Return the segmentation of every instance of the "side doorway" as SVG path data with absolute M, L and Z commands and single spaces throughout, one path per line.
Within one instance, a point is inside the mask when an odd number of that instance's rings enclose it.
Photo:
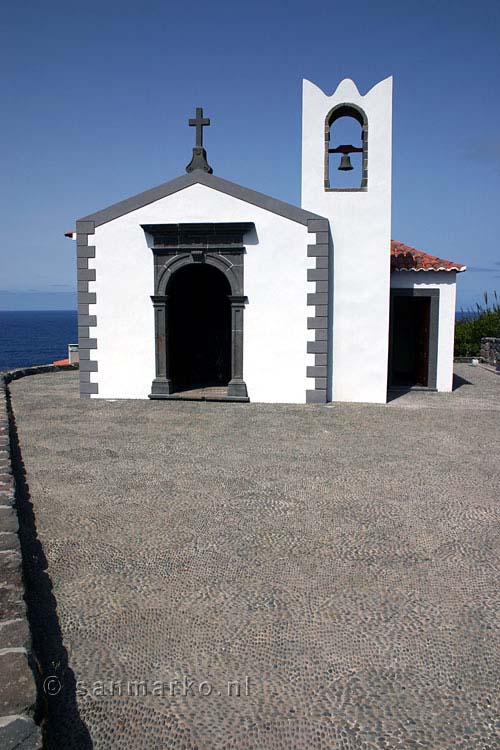
M 391 289 L 389 359 L 389 388 L 405 389 L 416 388 L 436 390 L 439 310 L 439 289 L 432 289 L 412 288 L 408 289 Z

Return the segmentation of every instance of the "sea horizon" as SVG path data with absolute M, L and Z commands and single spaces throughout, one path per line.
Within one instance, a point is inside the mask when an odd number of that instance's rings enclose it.
M 0 371 L 22 367 L 49 364 L 57 360 L 67 358 L 68 344 L 74 344 L 78 342 L 77 311 L 74 307 L 63 310 L 59 309 L 49 310 L 0 310 Z M 474 310 L 461 310 L 456 312 L 456 321 L 471 314 Z
M 76 344 L 78 339 L 77 316 L 77 309 L 58 310 L 0 310 L 0 371 L 37 365 L 48 364 L 60 359 L 65 359 L 68 355 L 68 344 Z

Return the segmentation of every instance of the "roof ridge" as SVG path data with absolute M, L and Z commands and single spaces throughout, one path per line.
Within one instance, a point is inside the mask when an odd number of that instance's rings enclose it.
M 233 197 L 287 218 L 298 223 L 305 225 L 311 220 L 324 219 L 324 217 L 299 207 L 214 175 L 198 170 L 180 176 L 84 217 L 78 221 L 93 221 L 95 226 L 99 226 L 182 190 L 195 184 L 201 184 Z

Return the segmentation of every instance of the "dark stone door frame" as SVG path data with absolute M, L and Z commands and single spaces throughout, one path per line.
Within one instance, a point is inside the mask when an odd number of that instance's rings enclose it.
M 389 338 L 388 386 L 389 390 L 437 390 L 437 385 L 438 335 L 439 335 L 439 300 L 440 290 L 435 288 L 390 288 L 390 315 Z M 392 375 L 393 330 L 394 316 L 394 296 L 426 297 L 430 299 L 428 373 L 428 386 L 399 387 L 391 385 Z
M 206 263 L 215 267 L 225 275 L 230 285 L 231 293 L 228 297 L 231 307 L 231 377 L 227 391 L 227 399 L 233 401 L 249 401 L 247 389 L 243 376 L 243 325 L 244 309 L 249 300 L 244 294 L 244 262 L 245 248 L 243 244 L 243 235 L 255 228 L 252 223 L 142 225 L 145 232 L 153 237 L 152 251 L 154 258 L 154 293 L 151 297 L 154 306 L 156 371 L 149 397 L 153 399 L 179 398 L 173 391 L 170 373 L 168 330 L 168 284 L 174 273 L 184 266 L 196 263 Z

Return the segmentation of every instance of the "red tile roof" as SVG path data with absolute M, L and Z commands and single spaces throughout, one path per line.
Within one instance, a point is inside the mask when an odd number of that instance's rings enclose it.
M 399 242 L 391 240 L 391 271 L 465 271 L 467 266 L 442 259 L 418 250 Z

